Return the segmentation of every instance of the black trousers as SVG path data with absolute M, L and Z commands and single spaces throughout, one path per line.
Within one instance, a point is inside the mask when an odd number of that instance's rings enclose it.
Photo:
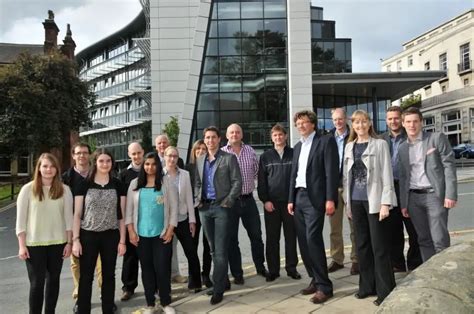
M 266 231 L 266 258 L 268 269 L 270 274 L 279 274 L 280 268 L 280 242 L 281 228 L 283 224 L 283 228 L 285 243 L 285 268 L 288 273 L 296 272 L 296 267 L 298 263 L 296 244 L 296 235 L 294 217 L 288 213 L 287 208 L 288 202 L 273 202 L 274 208 L 274 212 L 268 212 L 264 209 L 264 215 Z
M 390 212 L 390 224 L 391 242 L 390 242 L 392 266 L 397 268 L 406 270 L 407 266 L 409 270 L 413 270 L 423 263 L 419 247 L 417 234 L 410 218 L 403 217 L 401 213 L 400 207 L 395 207 Z M 404 254 L 405 239 L 404 234 L 403 225 L 405 225 L 409 238 L 409 247 L 406 260 Z M 395 181 L 395 189 L 398 203 L 400 202 L 399 191 L 399 186 L 397 181 Z
M 314 208 L 311 203 L 308 194 L 306 190 L 299 190 L 296 196 L 296 200 L 294 206 L 294 217 L 300 251 L 308 276 L 312 278 L 312 284 L 319 290 L 326 294 L 331 294 L 333 291 L 333 285 L 329 278 L 327 264 L 324 242 L 322 234 L 324 223 L 325 213 L 325 209 L 318 208 Z
M 92 285 L 96 263 L 99 253 L 102 265 L 102 285 L 101 289 L 102 309 L 102 313 L 107 314 L 113 313 L 115 289 L 115 271 L 117 256 L 117 251 L 120 235 L 118 229 L 99 232 L 88 231 L 81 229 L 80 234 L 82 249 L 82 254 L 80 257 L 80 274 L 78 294 L 78 310 L 80 314 L 89 314 L 91 311 L 91 301 Z
M 140 237 L 139 243 L 137 250 L 142 271 L 142 278 L 147 306 L 155 306 L 155 293 L 158 288 L 159 298 L 160 296 L 160 304 L 165 307 L 171 303 L 171 268 L 172 246 L 172 242 L 164 244 L 162 239 L 158 236 L 156 237 Z
M 55 312 L 60 286 L 60 277 L 63 261 L 63 257 L 64 244 L 57 244 L 59 245 L 37 246 L 28 246 L 27 248 L 30 255 L 30 258 L 26 260 L 26 266 L 30 283 L 29 300 L 29 314 L 41 314 L 43 307 L 43 298 L 45 305 L 45 309 L 44 313 L 49 314 Z
M 352 217 L 355 236 L 360 275 L 359 280 L 359 294 L 371 294 L 376 293 L 379 300 L 383 301 L 395 287 L 395 280 L 391 265 L 389 239 L 389 217 L 379 222 L 379 214 L 369 214 L 369 205 L 367 201 L 352 201 L 351 204 Z
M 203 234 L 202 241 L 203 245 L 202 266 L 202 275 L 208 276 L 209 278 L 212 262 L 212 258 L 210 252 L 210 248 L 209 243 L 203 230 L 202 236 Z M 200 231 L 202 228 L 202 224 L 201 222 L 198 208 L 195 208 L 196 226 L 196 233 L 194 238 L 193 239 L 195 243 L 196 249 L 198 248 L 199 244 L 199 237 Z
M 121 275 L 121 279 L 123 284 L 122 291 L 127 291 L 133 294 L 138 284 L 138 276 L 139 264 L 137 251 L 135 246 L 131 242 L 130 244 L 129 235 L 127 231 L 126 236 L 126 252 L 123 257 L 122 271 Z
M 179 222 L 177 227 L 175 230 L 175 234 L 178 240 L 182 246 L 185 255 L 188 261 L 188 269 L 189 273 L 188 288 L 193 289 L 201 288 L 202 284 L 201 282 L 200 267 L 200 263 L 197 252 L 197 246 L 195 245 L 195 241 L 190 232 L 189 225 L 189 217 L 186 220 Z

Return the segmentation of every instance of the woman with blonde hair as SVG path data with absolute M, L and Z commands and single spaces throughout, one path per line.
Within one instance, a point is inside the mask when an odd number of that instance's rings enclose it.
M 377 138 L 368 114 L 362 110 L 356 110 L 351 117 L 352 123 L 351 130 L 344 154 L 343 179 L 344 199 L 348 216 L 353 221 L 357 252 L 360 267 L 359 290 L 354 296 L 360 300 L 372 295 L 376 295 L 375 305 L 379 306 L 395 286 L 395 281 L 391 266 L 388 217 L 390 209 L 397 205 L 396 197 L 393 184 L 393 178 L 389 148 L 385 140 Z
M 17 200 L 17 211 L 16 230 L 19 246 L 19 259 L 25 260 L 30 283 L 29 302 L 29 313 L 41 313 L 43 308 L 43 298 L 45 305 L 45 313 L 54 313 L 56 307 L 60 285 L 60 277 L 63 259 L 70 256 L 72 247 L 72 194 L 69 188 L 61 182 L 60 176 L 61 172 L 58 160 L 55 156 L 49 153 L 43 153 L 39 158 L 35 168 L 33 180 L 22 187 Z

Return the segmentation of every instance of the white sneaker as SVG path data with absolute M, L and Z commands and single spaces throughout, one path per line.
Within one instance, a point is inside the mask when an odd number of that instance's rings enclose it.
M 157 313 L 156 310 L 156 308 L 151 306 L 147 306 L 142 313 L 143 314 L 153 314 Z
M 163 308 L 163 312 L 166 314 L 174 314 L 176 313 L 174 308 L 170 306 L 166 306 Z

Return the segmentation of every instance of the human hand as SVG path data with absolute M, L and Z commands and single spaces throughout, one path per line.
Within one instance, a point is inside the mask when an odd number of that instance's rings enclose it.
M 119 242 L 118 247 L 118 256 L 123 256 L 126 252 L 126 244 L 122 242 Z
M 131 244 L 137 247 L 138 246 L 139 238 L 138 234 L 134 231 L 133 232 L 129 232 L 129 240 Z
M 170 243 L 172 241 L 174 233 L 172 229 L 168 228 L 168 229 L 165 234 L 162 238 L 165 244 Z
M 21 260 L 25 260 L 29 258 L 30 258 L 29 252 L 26 246 L 24 246 L 19 248 L 19 252 L 18 256 Z
M 190 232 L 193 238 L 194 238 L 196 230 L 196 223 L 189 223 L 189 226 Z
M 66 243 L 66 244 L 63 250 L 63 259 L 70 257 L 70 256 L 72 252 L 72 244 L 70 243 Z
M 273 203 L 270 201 L 268 201 L 264 203 L 264 208 L 266 211 L 270 213 L 274 211 L 275 210 L 274 207 Z
M 455 207 L 457 202 L 457 201 L 446 198 L 445 197 L 444 203 L 444 207 L 449 209 Z
M 81 244 L 79 240 L 77 240 L 73 242 L 72 253 L 75 256 L 79 258 L 82 254 L 82 248 Z
M 325 204 L 326 215 L 329 216 L 330 216 L 334 215 L 335 211 L 335 202 L 330 200 L 327 200 Z
M 410 217 L 408 211 L 408 209 L 406 208 L 402 208 L 401 211 L 403 217 L 408 218 Z
M 289 214 L 293 216 L 294 214 L 294 207 L 293 203 L 288 203 L 287 208 Z
M 389 206 L 387 205 L 381 205 L 381 208 L 379 214 L 379 221 L 381 221 L 389 216 Z

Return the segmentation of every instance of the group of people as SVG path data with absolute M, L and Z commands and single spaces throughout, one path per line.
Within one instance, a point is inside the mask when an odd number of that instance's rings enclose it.
M 238 236 L 240 220 L 247 233 L 257 274 L 272 282 L 280 276 L 280 237 L 282 226 L 285 240 L 285 271 L 294 280 L 302 279 L 298 271 L 297 241 L 306 271 L 311 280 L 307 288 L 300 291 L 304 295 L 312 295 L 310 301 L 318 305 L 333 297 L 333 286 L 328 274 L 344 267 L 343 218 L 346 211 L 351 231 L 351 275 L 360 274 L 356 298 L 377 297 L 373 304 L 379 305 L 395 287 L 394 272 L 411 270 L 450 245 L 447 224 L 449 209 L 457 205 L 456 174 L 453 153 L 447 138 L 441 133 L 422 132 L 422 115 L 417 108 L 402 109 L 394 106 L 387 109 L 387 133 L 376 135 L 368 113 L 358 109 L 352 114 L 350 128 L 343 108 L 335 108 L 332 113 L 334 129 L 326 135 L 318 131 L 316 113 L 306 110 L 295 113 L 293 122 L 302 139 L 291 149 L 287 144 L 287 130 L 277 123 L 270 131 L 273 147 L 258 157 L 252 147 L 243 143 L 243 129 L 236 123 L 227 127 L 227 143 L 221 148 L 221 131 L 213 125 L 203 130 L 203 139 L 193 144 L 189 163 L 184 165 L 177 148 L 170 146 L 166 135 L 159 135 L 155 141 L 157 151 L 146 154 L 138 142 L 131 143 L 127 150 L 132 163 L 118 177 L 113 176 L 114 158 L 107 150 L 100 148 L 95 151 L 90 162 L 90 147 L 79 142 L 71 149 L 75 165 L 61 176 L 59 162 L 53 154 L 45 153 L 38 158 L 33 180 L 22 188 L 18 197 L 16 231 L 19 243 L 19 257 L 26 262 L 30 284 L 30 313 L 41 313 L 44 302 L 45 313 L 54 313 L 59 291 L 59 282 L 63 259 L 70 256 L 74 285 L 75 313 L 90 313 L 92 284 L 97 272 L 103 313 L 115 312 L 115 270 L 117 255 L 123 256 L 122 279 L 122 302 L 131 299 L 138 284 L 138 263 L 141 267 L 147 314 L 156 312 L 156 295 L 165 313 L 175 313 L 171 305 L 171 280 L 180 277 L 176 254 L 176 242 L 180 243 L 188 262 L 188 288 L 198 293 L 205 284 L 213 305 L 222 302 L 225 292 L 231 288 L 229 269 L 234 284 L 241 285 L 245 282 Z M 330 221 L 330 253 L 332 260 L 328 268 L 322 232 L 326 215 Z M 260 216 L 254 196 L 256 181 L 258 196 L 263 204 L 266 235 L 266 251 L 263 242 Z M 197 250 L 201 226 L 203 230 L 202 272 Z M 403 224 L 407 229 L 410 247 L 405 261 Z

